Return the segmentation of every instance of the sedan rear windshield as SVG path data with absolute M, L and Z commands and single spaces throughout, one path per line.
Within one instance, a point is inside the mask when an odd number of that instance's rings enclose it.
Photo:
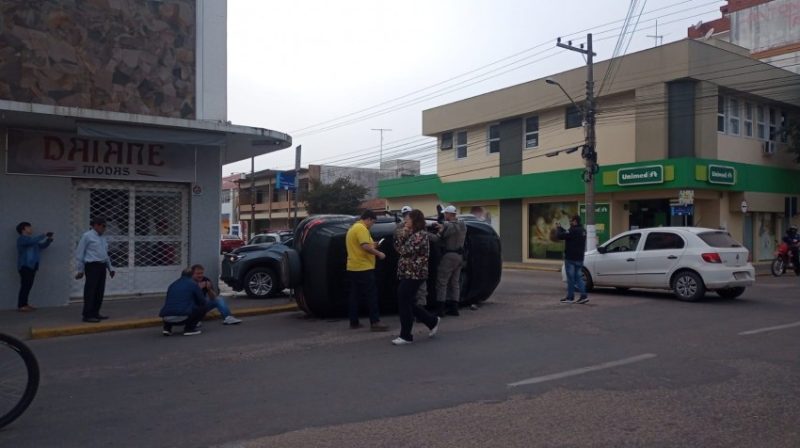
M 714 232 L 707 232 L 698 234 L 698 237 L 702 239 L 705 243 L 712 247 L 720 248 L 733 247 L 741 247 L 741 244 L 734 240 L 729 233 L 721 231 Z

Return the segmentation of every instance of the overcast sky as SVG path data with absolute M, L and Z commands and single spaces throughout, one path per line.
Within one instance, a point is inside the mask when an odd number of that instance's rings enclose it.
M 423 173 L 435 172 L 434 140 L 421 135 L 421 110 L 585 65 L 580 54 L 554 47 L 557 36 L 569 37 L 576 44 L 585 40 L 586 32 L 593 32 L 597 61 L 611 58 L 630 4 L 628 0 L 587 1 L 511 0 L 408 0 L 391 2 L 378 0 L 228 0 L 228 117 L 233 123 L 266 128 L 291 134 L 295 145 L 303 145 L 302 167 L 312 163 L 378 167 L 380 134 L 372 128 L 390 128 L 384 135 L 383 161 L 399 157 L 423 160 Z M 638 0 L 633 22 L 643 11 L 626 53 L 653 47 L 656 19 L 664 44 L 685 38 L 687 28 L 700 20 L 709 21 L 720 17 L 719 8 L 725 1 L 683 0 Z M 256 158 L 256 170 L 294 168 L 294 149 L 288 149 Z M 223 174 L 250 170 L 250 161 L 224 166 Z

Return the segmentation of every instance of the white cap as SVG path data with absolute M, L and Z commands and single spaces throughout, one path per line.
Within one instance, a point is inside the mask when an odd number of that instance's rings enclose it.
M 445 207 L 443 211 L 445 213 L 457 214 L 457 210 L 455 206 L 451 205 Z
M 406 205 L 402 207 L 400 211 L 401 211 L 401 214 L 405 214 L 411 212 L 413 207 Z

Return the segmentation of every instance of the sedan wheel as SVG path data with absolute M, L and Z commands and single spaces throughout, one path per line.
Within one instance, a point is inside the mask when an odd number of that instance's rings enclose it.
M 275 295 L 277 281 L 274 272 L 268 268 L 256 268 L 250 271 L 249 271 L 245 278 L 245 291 L 250 297 L 259 298 L 265 298 Z
M 690 271 L 682 271 L 675 275 L 672 284 L 672 288 L 675 294 L 680 300 L 687 301 L 696 301 L 701 299 L 705 294 L 705 287 L 702 278 L 694 272 Z

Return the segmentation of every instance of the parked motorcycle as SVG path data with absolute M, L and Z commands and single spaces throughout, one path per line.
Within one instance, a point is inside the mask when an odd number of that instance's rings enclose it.
M 775 258 L 772 262 L 771 267 L 771 271 L 773 276 L 779 277 L 785 273 L 789 269 L 793 269 L 796 275 L 800 275 L 800 270 L 796 268 L 792 262 L 791 249 L 787 243 L 783 242 L 778 247 L 775 253 Z

